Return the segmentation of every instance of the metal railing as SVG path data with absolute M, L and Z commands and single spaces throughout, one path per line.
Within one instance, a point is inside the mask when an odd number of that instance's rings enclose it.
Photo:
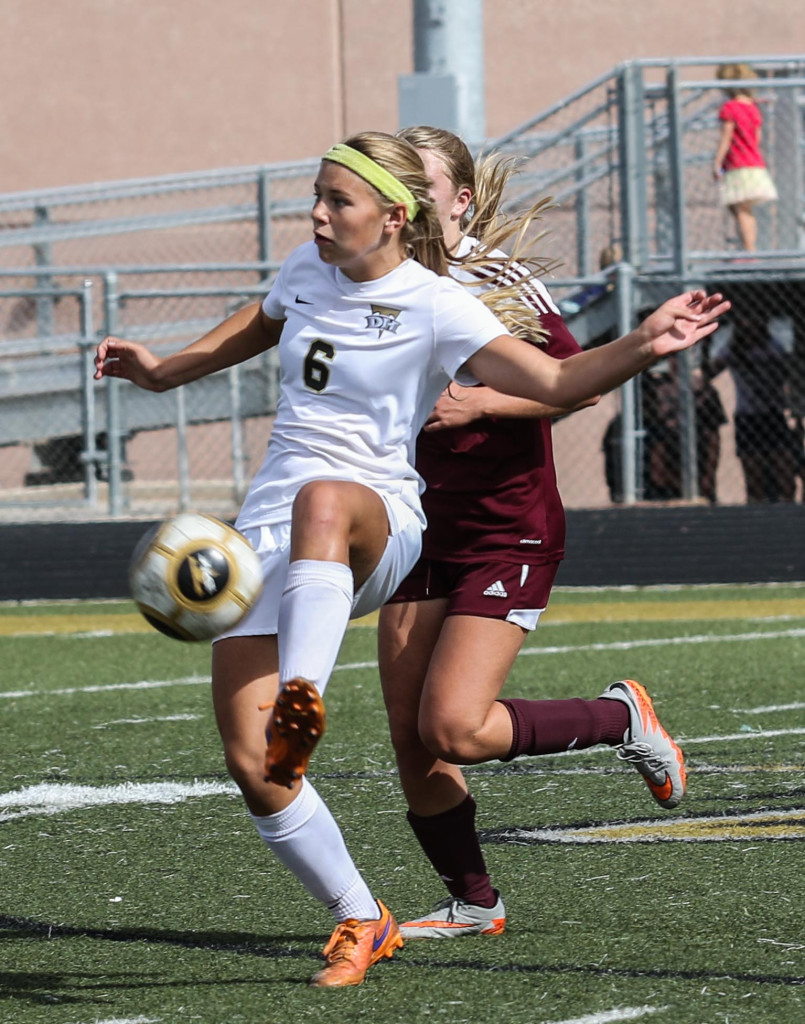
M 99 334 L 121 333 L 168 351 L 207 331 L 238 303 L 262 294 L 288 252 L 309 236 L 310 183 L 319 161 L 306 161 L 0 196 L 0 429 L 6 474 L 0 465 L 0 509 L 79 506 L 94 514 L 139 514 L 148 506 L 150 464 L 163 462 L 165 500 L 183 507 L 194 501 L 202 457 L 213 455 L 210 442 L 194 450 L 196 435 L 213 428 L 222 450 L 216 485 L 221 503 L 236 502 L 260 453 L 277 395 L 274 358 L 180 390 L 172 397 L 146 395 L 115 381 L 107 390 L 88 384 L 87 357 Z M 764 148 L 781 197 L 773 209 L 759 211 L 761 247 L 752 264 L 743 263 L 710 176 L 723 83 L 707 76 L 723 58 L 628 62 L 484 147 L 515 156 L 521 165 L 506 201 L 511 209 L 552 193 L 556 207 L 545 216 L 549 254 L 559 262 L 562 276 L 548 282 L 581 343 L 590 344 L 630 329 L 638 313 L 690 283 L 750 290 L 796 324 L 792 357 L 792 410 L 805 406 L 799 290 L 803 272 L 803 210 L 805 206 L 805 55 L 735 59 L 755 65 L 765 121 Z M 617 404 L 619 500 L 629 503 L 646 499 L 645 404 L 639 380 L 625 387 Z M 696 470 L 697 424 L 691 366 L 676 367 L 679 498 L 695 501 L 702 489 Z M 164 450 L 156 457 L 139 454 L 146 436 L 163 436 L 169 430 L 175 462 L 166 469 Z M 576 506 L 598 505 L 611 499 L 579 489 Z M 576 309 L 572 297 L 590 288 L 604 294 Z M 596 273 L 605 251 L 613 265 L 608 276 Z M 246 442 L 251 422 L 261 423 L 254 445 Z M 574 417 L 558 425 L 557 434 L 570 433 Z

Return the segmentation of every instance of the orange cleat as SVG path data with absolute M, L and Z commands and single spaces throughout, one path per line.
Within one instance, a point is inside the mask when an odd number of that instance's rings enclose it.
M 403 941 L 396 921 L 382 902 L 377 900 L 381 915 L 378 920 L 364 920 L 350 919 L 338 924 L 323 951 L 327 965 L 312 977 L 310 985 L 316 987 L 340 987 L 362 984 L 368 968 L 383 958 L 391 958 L 395 950 L 403 946 Z
M 400 924 L 400 931 L 404 940 L 426 938 L 457 938 L 461 936 L 480 935 L 490 936 L 503 934 L 506 922 L 506 911 L 499 893 L 497 893 L 497 903 L 491 908 L 485 908 L 465 901 L 457 897 L 450 896 L 437 905 L 425 916 Z
M 639 683 L 632 680 L 623 680 L 610 684 L 600 696 L 604 698 L 616 699 L 626 704 L 630 714 L 630 725 L 625 734 L 623 742 L 616 751 L 619 758 L 632 764 L 643 777 L 654 799 L 664 808 L 671 809 L 677 806 L 684 797 L 686 789 L 686 774 L 683 752 L 662 726 L 654 710 L 652 700 L 645 688 Z
M 325 729 L 325 708 L 315 685 L 305 679 L 293 679 L 281 688 L 273 707 L 266 730 L 267 748 L 265 756 L 265 777 L 267 781 L 289 788 L 305 774 L 311 756 Z

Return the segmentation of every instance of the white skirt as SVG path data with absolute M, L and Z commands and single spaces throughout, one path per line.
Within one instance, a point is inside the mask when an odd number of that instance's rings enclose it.
M 776 187 L 766 167 L 745 167 L 726 171 L 720 183 L 721 201 L 722 205 L 727 207 L 748 201 L 764 203 L 778 199 Z

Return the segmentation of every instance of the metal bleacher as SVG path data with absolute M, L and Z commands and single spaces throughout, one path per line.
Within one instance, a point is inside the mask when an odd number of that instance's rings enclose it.
M 31 444 L 40 464 L 26 479 L 32 485 L 71 479 L 83 482 L 82 502 L 98 503 L 97 480 L 108 483 L 108 514 L 121 513 L 126 444 L 140 432 L 173 427 L 181 440 L 192 424 L 270 415 L 276 403 L 276 366 L 272 355 L 252 374 L 229 371 L 180 390 L 174 404 L 113 381 L 97 388 L 91 381 L 91 356 L 100 335 L 119 333 L 170 350 L 201 334 L 238 305 L 261 294 L 288 252 L 308 236 L 309 193 L 317 159 L 280 164 L 0 195 L 0 318 L 0 448 Z M 552 194 L 555 207 L 544 217 L 550 255 L 560 264 L 550 284 L 578 341 L 589 345 L 630 328 L 637 312 L 694 283 L 728 289 L 739 284 L 790 296 L 791 309 L 803 309 L 800 292 L 805 285 L 803 230 L 805 207 L 805 56 L 740 58 L 756 67 L 766 129 L 763 143 L 781 196 L 778 203 L 760 213 L 760 250 L 752 263 L 741 262 L 709 180 L 722 90 L 713 70 L 722 58 L 627 62 L 484 147 L 514 156 L 521 167 L 507 201 L 511 207 Z M 617 247 L 617 258 L 604 268 L 599 254 Z

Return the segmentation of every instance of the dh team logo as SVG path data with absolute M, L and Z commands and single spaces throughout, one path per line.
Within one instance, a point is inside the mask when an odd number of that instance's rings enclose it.
M 399 328 L 400 323 L 397 318 L 402 310 L 391 307 L 386 307 L 372 304 L 371 307 L 371 313 L 366 316 L 366 329 L 377 329 L 379 338 L 384 331 L 395 334 Z

